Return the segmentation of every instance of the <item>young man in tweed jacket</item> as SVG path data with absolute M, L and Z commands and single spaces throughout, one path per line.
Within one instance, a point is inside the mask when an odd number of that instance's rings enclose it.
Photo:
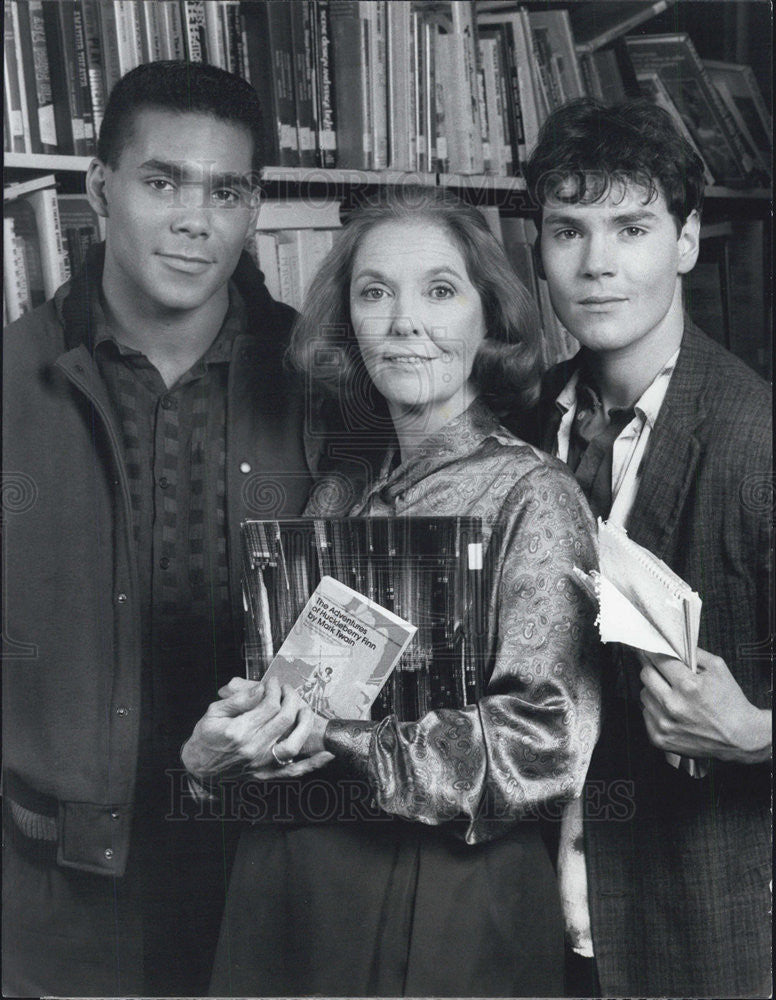
M 560 856 L 571 943 L 586 958 L 580 978 L 568 985 L 572 995 L 760 996 L 769 994 L 770 962 L 769 904 L 770 840 L 769 800 L 772 549 L 771 399 L 768 385 L 694 326 L 683 311 L 682 280 L 698 259 L 703 166 L 664 111 L 640 101 L 608 109 L 588 99 L 566 105 L 548 118 L 530 162 L 526 179 L 539 210 L 537 252 L 555 311 L 581 346 L 578 356 L 546 373 L 540 405 L 522 432 L 572 465 L 597 514 L 623 524 L 631 537 L 667 562 L 703 599 L 697 675 L 678 660 L 601 647 L 606 664 L 603 730 L 583 799 L 585 864 L 573 864 L 573 843 L 564 835 Z M 666 752 L 700 760 L 705 776 L 698 779 L 668 764 Z

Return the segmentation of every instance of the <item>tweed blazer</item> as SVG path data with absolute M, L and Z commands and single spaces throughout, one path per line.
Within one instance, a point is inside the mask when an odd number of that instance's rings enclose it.
M 649 742 L 640 709 L 638 665 L 624 647 L 605 657 L 602 735 L 592 761 L 585 793 L 585 841 L 593 934 L 603 996 L 766 996 L 770 990 L 769 880 L 771 851 L 768 766 L 710 762 L 707 777 L 697 781 L 671 767 Z M 635 502 L 626 526 L 631 537 L 658 555 L 697 590 L 703 599 L 699 646 L 723 657 L 749 700 L 760 708 L 770 705 L 773 497 L 770 388 L 758 376 L 687 321 L 676 367 L 648 445 Z M 524 435 L 552 452 L 559 419 L 554 400 L 574 369 L 574 359 L 547 372 L 539 407 L 520 427 Z

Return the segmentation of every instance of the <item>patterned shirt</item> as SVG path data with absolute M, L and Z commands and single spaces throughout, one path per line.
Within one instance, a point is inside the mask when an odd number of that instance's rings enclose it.
M 235 648 L 229 591 L 225 507 L 225 450 L 227 378 L 233 340 L 245 328 L 245 307 L 235 287 L 230 285 L 229 307 L 220 331 L 204 355 L 169 389 L 156 368 L 143 353 L 115 341 L 98 302 L 95 308 L 94 355 L 122 430 L 125 464 L 130 484 L 133 531 L 141 599 L 141 621 L 143 645 L 140 778 L 156 784 L 164 766 L 177 767 L 180 747 L 218 690 L 234 673 L 239 657 Z
M 390 814 L 431 824 L 464 819 L 466 842 L 477 843 L 502 834 L 508 823 L 579 794 L 598 732 L 600 695 L 592 604 L 573 581 L 572 566 L 590 569 L 596 565 L 594 529 L 589 510 L 573 477 L 557 462 L 527 446 L 505 430 L 482 402 L 476 400 L 466 412 L 426 439 L 410 460 L 395 466 L 395 455 L 388 453 L 380 476 L 351 511 L 307 510 L 312 515 L 469 515 L 483 518 L 485 557 L 497 569 L 488 603 L 488 692 L 475 706 L 430 712 L 417 722 L 399 723 L 394 715 L 379 722 L 330 720 L 325 733 L 326 748 L 358 773 L 367 777 L 378 805 Z

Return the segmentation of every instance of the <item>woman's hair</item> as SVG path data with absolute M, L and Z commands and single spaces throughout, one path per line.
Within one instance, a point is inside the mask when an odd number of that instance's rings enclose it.
M 471 376 L 484 400 L 498 413 L 531 405 L 537 399 L 540 376 L 540 328 L 536 306 L 479 211 L 442 189 L 407 185 L 389 190 L 353 212 L 310 285 L 302 311 L 295 325 L 287 357 L 290 364 L 305 375 L 311 388 L 318 388 L 349 405 L 368 396 L 366 373 L 350 318 L 350 284 L 355 257 L 365 236 L 376 227 L 386 222 L 420 222 L 438 226 L 449 235 L 463 256 L 469 280 L 479 293 L 483 307 L 486 335 L 476 354 Z
M 540 130 L 538 142 L 527 163 L 526 178 L 528 189 L 539 212 L 539 227 L 542 208 L 554 203 L 595 203 L 606 198 L 613 189 L 622 194 L 629 182 L 644 188 L 650 201 L 662 193 L 680 232 L 692 210 L 700 212 L 704 193 L 704 169 L 702 161 L 676 127 L 669 113 L 643 98 L 608 107 L 588 97 L 566 103 L 551 114 Z

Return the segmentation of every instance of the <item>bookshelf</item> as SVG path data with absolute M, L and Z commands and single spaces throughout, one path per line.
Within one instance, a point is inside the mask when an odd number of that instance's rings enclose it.
M 25 61 L 31 50 L 23 37 L 36 8 L 46 11 L 46 31 L 56 31 L 55 7 L 64 29 L 80 14 L 89 81 L 79 88 L 54 87 L 54 99 L 69 100 L 70 117 L 94 132 L 112 80 L 138 62 L 168 57 L 208 58 L 251 78 L 275 118 L 284 116 L 297 136 L 296 149 L 281 147 L 278 136 L 268 136 L 276 159 L 261 172 L 266 198 L 308 198 L 312 208 L 336 198 L 345 211 L 370 191 L 409 183 L 443 187 L 486 210 L 490 219 L 527 219 L 531 209 L 519 167 L 532 132 L 559 99 L 603 87 L 601 75 L 612 71 L 627 96 L 640 86 L 629 63 L 625 39 L 684 33 L 689 36 L 702 60 L 750 67 L 765 107 L 771 105 L 769 5 L 752 0 L 730 3 L 719 0 L 533 0 L 520 4 L 505 0 L 447 3 L 434 0 L 359 4 L 297 0 L 281 4 L 218 2 L 119 3 L 102 0 L 50 0 L 30 5 L 27 0 L 5 0 L 5 183 L 54 173 L 60 193 L 80 195 L 94 144 L 77 129 L 67 134 L 60 150 L 32 152 L 42 137 L 29 134 L 35 76 Z M 755 290 L 756 309 L 746 311 L 740 297 L 727 296 L 732 325 L 754 325 L 759 341 L 741 356 L 765 374 L 770 375 L 770 308 L 766 288 L 770 264 L 770 176 L 754 165 L 743 180 L 730 185 L 723 176 L 707 187 L 703 221 L 708 225 L 731 223 L 723 253 L 738 260 L 737 247 L 758 244 L 762 273 L 747 278 L 747 287 Z M 277 49 L 294 55 L 294 45 L 304 36 L 303 60 L 291 63 L 297 101 L 280 105 L 269 73 L 256 80 L 258 61 L 267 56 L 277 70 L 276 52 L 257 37 L 265 26 Z M 510 68 L 508 21 L 521 32 L 528 56 L 516 85 L 500 75 Z M 59 82 L 76 80 L 62 41 L 47 48 L 52 71 Z M 367 114 L 374 127 L 370 146 L 356 163 L 350 134 L 363 123 L 358 114 Z M 355 31 L 363 31 L 376 73 L 362 73 L 352 45 Z M 578 62 L 578 74 L 564 77 L 557 63 Z M 337 85 L 337 66 L 348 81 L 347 89 Z M 331 132 L 337 135 L 337 155 L 331 148 Z M 518 114 L 526 132 L 520 144 Z

